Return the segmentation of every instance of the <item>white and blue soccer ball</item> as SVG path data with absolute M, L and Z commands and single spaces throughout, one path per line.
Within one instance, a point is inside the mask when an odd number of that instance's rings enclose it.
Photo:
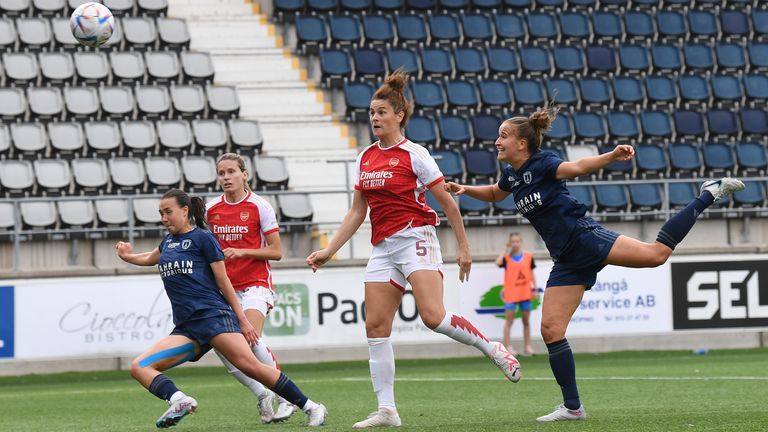
M 82 44 L 94 48 L 102 45 L 112 36 L 115 24 L 113 15 L 107 7 L 99 3 L 89 2 L 81 5 L 74 11 L 70 19 L 70 26 L 73 36 Z

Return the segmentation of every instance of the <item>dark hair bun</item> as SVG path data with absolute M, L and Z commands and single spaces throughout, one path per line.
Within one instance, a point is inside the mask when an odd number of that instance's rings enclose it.
M 547 110 L 538 110 L 529 116 L 529 121 L 535 129 L 548 130 L 553 120 L 550 114 Z
M 403 69 L 398 69 L 389 75 L 386 79 L 384 84 L 390 87 L 393 91 L 401 93 L 405 90 L 409 77 L 409 76 Z

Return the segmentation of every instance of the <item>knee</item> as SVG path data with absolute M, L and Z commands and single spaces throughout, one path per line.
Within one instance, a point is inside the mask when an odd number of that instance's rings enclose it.
M 563 327 L 551 322 L 542 321 L 541 326 L 541 335 L 545 343 L 550 343 L 559 340 L 563 339 L 565 336 L 565 332 Z
M 365 325 L 367 337 L 371 338 L 386 337 L 390 336 L 391 330 L 391 322 L 379 320 L 366 319 Z
M 135 379 L 138 379 L 141 373 L 143 368 L 139 365 L 138 360 L 139 359 L 134 359 L 130 366 L 130 372 L 131 376 Z
M 445 316 L 433 311 L 425 313 L 420 313 L 421 319 L 424 325 L 429 328 L 433 330 L 439 326 Z

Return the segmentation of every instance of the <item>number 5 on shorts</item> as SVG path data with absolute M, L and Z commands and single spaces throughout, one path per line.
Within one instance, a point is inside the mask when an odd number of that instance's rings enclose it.
M 417 249 L 416 255 L 419 256 L 423 256 L 427 255 L 427 248 L 424 246 L 425 240 L 419 240 L 415 243 L 416 251 Z

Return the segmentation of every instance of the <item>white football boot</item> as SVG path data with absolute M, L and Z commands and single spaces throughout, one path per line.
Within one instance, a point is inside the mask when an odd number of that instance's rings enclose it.
M 723 178 L 718 180 L 712 180 L 704 182 L 701 187 L 700 192 L 709 191 L 713 196 L 716 201 L 735 192 L 746 189 L 744 183 L 738 179 L 727 177 Z
M 278 403 L 277 410 L 272 419 L 272 422 L 281 422 L 286 420 L 292 416 L 297 409 L 297 407 L 283 398 L 278 396 Z
M 354 424 L 353 428 L 357 429 L 379 427 L 397 427 L 401 426 L 401 420 L 398 413 L 395 409 L 381 407 L 377 411 L 370 413 L 366 419 Z
M 265 389 L 265 392 L 258 396 L 258 403 L 260 414 L 261 421 L 266 424 L 272 422 L 274 419 L 274 410 L 273 406 L 275 399 L 276 395 L 272 391 Z
M 508 379 L 514 383 L 518 382 L 522 376 L 521 367 L 518 361 L 506 348 L 501 342 L 490 342 L 494 347 L 489 356 L 492 361 L 504 374 Z
M 577 410 L 572 410 L 565 407 L 563 403 L 562 405 L 557 406 L 553 412 L 547 415 L 536 418 L 538 422 L 570 421 L 571 420 L 586 420 L 587 414 L 582 404 Z
M 308 419 L 307 426 L 315 427 L 316 426 L 322 426 L 325 422 L 327 414 L 327 410 L 325 406 L 321 404 L 317 404 L 315 408 L 310 409 L 306 412 Z
M 156 422 L 156 426 L 159 428 L 166 428 L 177 425 L 182 418 L 188 414 L 193 413 L 197 410 L 198 404 L 196 400 L 189 396 L 185 396 L 174 403 L 170 403 L 170 407 Z

